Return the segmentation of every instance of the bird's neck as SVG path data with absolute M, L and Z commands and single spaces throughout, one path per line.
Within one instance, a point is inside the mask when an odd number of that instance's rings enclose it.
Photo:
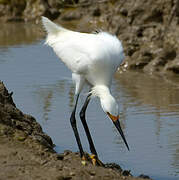
M 95 97 L 97 96 L 98 97 L 101 99 L 103 99 L 105 97 L 112 96 L 110 92 L 109 87 L 105 85 L 97 85 L 93 87 L 91 91 L 92 96 Z
M 101 105 L 102 108 L 105 113 L 107 113 L 107 112 L 117 116 L 118 114 L 118 106 L 114 98 L 111 94 L 109 88 L 110 87 L 99 85 L 94 87 L 93 87 L 91 92 L 92 94 L 92 96 L 96 96 L 99 97 Z

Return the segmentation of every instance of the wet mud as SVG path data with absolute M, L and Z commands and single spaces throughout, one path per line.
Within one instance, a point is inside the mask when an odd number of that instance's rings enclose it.
M 92 165 L 90 161 L 86 161 L 85 165 L 81 163 L 81 159 L 78 152 L 73 152 L 66 150 L 61 154 L 57 154 L 53 149 L 55 145 L 53 144 L 52 140 L 48 135 L 44 133 L 39 123 L 30 115 L 25 114 L 18 109 L 12 99 L 13 93 L 9 93 L 8 91 L 2 82 L 0 82 L 0 163 L 0 179 L 2 180 L 7 179 L 22 180 L 26 179 L 51 180 L 67 180 L 72 179 L 76 180 L 81 179 L 94 179 L 98 180 L 103 179 L 107 180 L 118 179 L 124 179 L 128 180 L 139 179 L 137 180 L 149 179 L 149 177 L 145 175 L 140 175 L 140 177 L 133 177 L 128 170 L 122 170 L 120 166 L 114 163 L 106 164 L 105 167 L 101 167 Z

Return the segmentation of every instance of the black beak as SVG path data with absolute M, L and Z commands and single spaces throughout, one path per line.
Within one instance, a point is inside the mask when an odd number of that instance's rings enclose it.
M 128 150 L 129 150 L 129 147 L 124 135 L 124 134 L 121 128 L 119 120 L 115 120 L 117 121 L 113 121 L 114 124 L 121 136 Z

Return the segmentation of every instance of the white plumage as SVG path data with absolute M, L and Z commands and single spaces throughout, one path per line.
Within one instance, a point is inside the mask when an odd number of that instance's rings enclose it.
M 110 34 L 106 32 L 92 33 L 93 34 L 86 33 L 82 33 L 69 30 L 57 25 L 45 17 L 42 17 L 42 22 L 47 33 L 46 44 L 52 47 L 54 51 L 57 55 L 72 72 L 72 78 L 75 82 L 76 86 L 75 94 L 79 95 L 83 87 L 86 83 L 90 84 L 92 88 L 90 92 L 92 96 L 96 96 L 100 98 L 101 106 L 104 111 L 113 121 L 113 122 L 118 121 L 118 113 L 119 115 L 118 105 L 113 97 L 110 92 L 110 87 L 112 80 L 112 78 L 117 69 L 122 62 L 124 58 L 124 54 L 122 45 L 116 36 Z M 123 135 L 122 136 L 127 146 L 128 147 L 127 143 Z
M 42 21 L 45 28 L 48 34 L 46 41 L 47 44 L 52 47 L 54 51 L 57 55 L 75 75 L 74 79 L 76 82 L 76 75 L 81 77 L 77 80 L 85 78 L 92 86 L 99 85 L 105 85 L 110 86 L 113 75 L 123 60 L 124 58 L 123 50 L 121 42 L 117 38 L 117 37 L 105 32 L 101 32 L 94 34 L 81 33 L 68 30 L 60 26 L 58 26 L 45 17 L 42 17 Z M 76 94 L 80 93 L 82 84 L 80 87 L 76 89 Z

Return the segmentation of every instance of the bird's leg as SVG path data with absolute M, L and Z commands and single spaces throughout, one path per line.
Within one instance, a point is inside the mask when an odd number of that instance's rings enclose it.
M 89 142 L 91 153 L 92 153 L 97 156 L 97 154 L 93 141 L 88 127 L 85 116 L 86 110 L 90 100 L 90 95 L 87 96 L 89 97 L 87 97 L 83 106 L 80 112 L 80 117 L 84 128 Z
M 84 104 L 80 112 L 80 116 L 83 126 L 85 130 L 86 136 L 87 136 L 90 148 L 90 150 L 92 154 L 90 157 L 92 161 L 92 162 L 95 166 L 96 164 L 99 165 L 104 166 L 102 162 L 98 159 L 98 156 L 93 142 L 88 126 L 86 121 L 86 117 L 85 115 L 87 107 L 89 103 L 91 94 L 89 94 L 86 99 Z
M 76 120 L 75 115 L 77 105 L 79 96 L 79 95 L 78 93 L 76 100 L 75 106 L 72 112 L 70 119 L 71 125 L 74 132 L 75 137 L 80 151 L 80 154 L 81 158 L 84 158 L 84 153 L 80 139 L 76 124 Z

